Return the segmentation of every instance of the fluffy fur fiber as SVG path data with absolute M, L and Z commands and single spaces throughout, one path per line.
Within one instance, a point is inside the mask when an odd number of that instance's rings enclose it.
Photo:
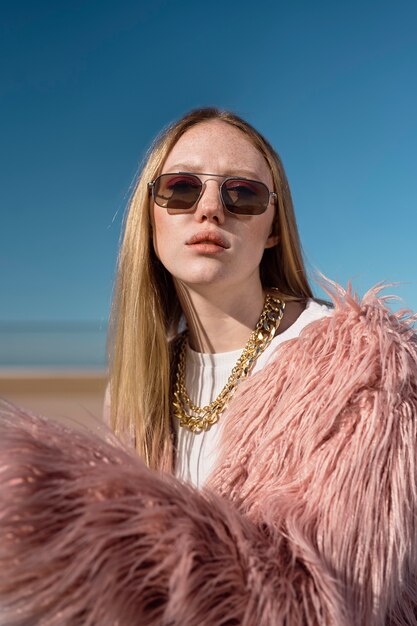
M 92 433 L 74 430 L 3 404 L 0 414 L 0 625 L 11 626 L 417 626 L 417 344 L 410 317 L 388 311 L 375 288 L 360 301 L 336 288 L 334 314 L 308 326 L 299 338 L 280 345 L 275 362 L 242 383 L 223 420 L 223 435 L 219 463 L 202 493 L 170 476 L 148 471 L 140 460 L 108 433 L 105 441 Z

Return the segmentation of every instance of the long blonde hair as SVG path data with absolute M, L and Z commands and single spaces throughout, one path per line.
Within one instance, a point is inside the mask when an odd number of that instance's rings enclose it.
M 136 442 L 136 449 L 150 467 L 157 469 L 169 469 L 173 463 L 172 428 L 170 417 L 171 356 L 169 340 L 177 333 L 181 309 L 171 276 L 158 259 L 153 249 L 148 184 L 160 173 L 167 155 L 178 140 L 189 128 L 205 121 L 220 120 L 241 130 L 264 157 L 269 166 L 278 200 L 274 228 L 279 237 L 279 244 L 265 251 L 260 266 L 261 281 L 264 287 L 277 287 L 286 300 L 304 300 L 312 296 L 305 270 L 289 186 L 281 160 L 267 140 L 248 123 L 233 113 L 212 108 L 205 108 L 192 111 L 166 129 L 156 140 L 150 150 L 145 164 L 137 180 L 126 215 L 123 236 L 118 259 L 118 269 L 113 301 L 109 338 L 109 369 L 111 405 L 111 425 L 118 436 L 130 435 Z

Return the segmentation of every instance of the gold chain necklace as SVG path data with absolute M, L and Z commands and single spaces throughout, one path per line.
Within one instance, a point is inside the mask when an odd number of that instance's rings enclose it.
M 179 421 L 180 426 L 187 428 L 195 433 L 207 430 L 217 421 L 234 392 L 240 379 L 245 378 L 253 368 L 258 357 L 268 346 L 274 337 L 282 319 L 285 307 L 285 303 L 277 296 L 278 290 L 273 287 L 266 295 L 263 310 L 256 326 L 244 348 L 225 385 L 215 400 L 206 406 L 200 407 L 194 404 L 189 396 L 185 385 L 186 363 L 187 330 L 183 332 L 180 341 L 179 355 L 173 394 L 173 403 L 174 415 Z

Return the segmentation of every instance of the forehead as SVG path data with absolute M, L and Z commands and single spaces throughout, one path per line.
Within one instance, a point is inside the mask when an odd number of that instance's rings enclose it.
M 227 175 L 240 175 L 257 178 L 272 186 L 272 177 L 266 160 L 243 131 L 218 119 L 198 124 L 187 130 L 179 139 L 168 154 L 162 170 L 164 172 L 182 170 Z

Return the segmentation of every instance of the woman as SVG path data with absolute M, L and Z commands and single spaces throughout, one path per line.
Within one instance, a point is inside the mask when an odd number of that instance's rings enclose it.
M 156 143 L 142 171 L 128 213 L 120 256 L 113 317 L 112 356 L 106 413 L 117 435 L 136 448 L 137 455 L 113 441 L 103 442 L 87 432 L 83 435 L 4 408 L 0 436 L 0 494 L 1 502 L 0 595 L 7 624 L 194 625 L 300 626 L 309 625 L 399 626 L 417 624 L 417 505 L 415 454 L 417 401 L 417 348 L 410 317 L 390 312 L 372 289 L 361 301 L 333 285 L 334 310 L 314 301 L 305 274 L 288 186 L 280 161 L 270 145 L 249 124 L 231 114 L 203 108 L 188 115 L 168 129 Z
M 169 128 L 156 144 L 147 161 L 133 196 L 120 257 L 119 276 L 115 294 L 111 408 L 108 395 L 105 409 L 106 419 L 112 414 L 113 427 L 120 436 L 128 431 L 139 452 L 153 468 L 170 467 L 172 462 L 171 439 L 172 402 L 170 384 L 176 367 L 171 367 L 167 337 L 177 337 L 180 317 L 184 312 L 189 330 L 186 361 L 196 366 L 187 368 L 187 389 L 195 386 L 193 395 L 201 405 L 209 404 L 220 392 L 258 320 L 263 308 L 266 289 L 275 287 L 285 310 L 271 346 L 254 365 L 264 363 L 281 340 L 328 311 L 311 301 L 305 314 L 294 329 L 289 330 L 300 315 L 312 293 L 306 277 L 289 189 L 281 162 L 271 146 L 249 125 L 232 114 L 211 109 L 194 111 Z M 182 428 L 179 432 L 179 443 L 198 447 L 217 432 L 217 425 L 190 440 Z M 221 354 L 220 360 L 211 355 L 205 359 L 207 367 L 201 367 L 200 353 Z M 175 461 L 186 469 L 181 449 Z M 195 173 L 177 175 L 182 171 Z

